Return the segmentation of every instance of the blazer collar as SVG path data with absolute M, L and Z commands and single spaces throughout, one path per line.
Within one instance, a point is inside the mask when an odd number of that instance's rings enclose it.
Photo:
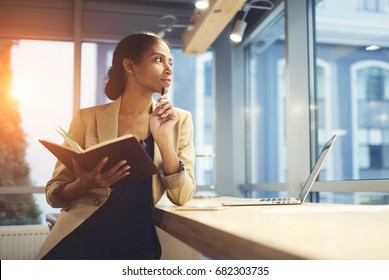
M 118 99 L 110 103 L 104 110 L 98 111 L 96 116 L 97 120 L 97 130 L 99 141 L 100 142 L 104 141 L 118 137 L 118 119 L 121 101 L 123 97 L 119 97 Z M 152 111 L 154 111 L 156 107 L 156 102 L 154 99 L 152 102 Z
M 121 101 L 121 97 L 111 103 L 103 110 L 97 111 L 96 116 L 97 126 L 97 130 L 99 141 L 100 142 L 115 138 L 118 136 L 118 118 Z

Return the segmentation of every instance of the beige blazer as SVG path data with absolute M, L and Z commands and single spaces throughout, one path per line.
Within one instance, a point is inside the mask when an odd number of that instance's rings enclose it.
M 46 254 L 60 241 L 77 227 L 106 202 L 109 196 L 110 192 L 108 188 L 96 187 L 81 197 L 69 203 L 61 200 L 56 193 L 62 186 L 76 179 L 75 175 L 68 170 L 57 160 L 52 177 L 47 184 L 45 189 L 47 202 L 54 208 L 62 208 L 59 216 L 55 224 L 37 255 L 35 259 L 40 259 Z M 164 176 L 162 169 L 162 159 L 158 146 L 154 143 L 154 162 L 160 171 L 159 174 L 153 175 L 152 182 L 152 197 L 154 205 L 159 201 L 165 191 L 171 202 L 177 205 L 182 205 L 191 199 L 195 189 L 194 174 L 193 176 L 194 161 L 193 124 L 190 112 L 175 108 L 178 117 L 178 121 L 174 128 L 174 147 L 181 162 L 181 172 L 168 176 Z M 69 134 L 84 148 L 118 136 L 118 117 L 121 99 L 121 98 L 111 103 L 79 110 L 75 115 L 69 127 Z M 153 111 L 155 108 L 155 102 L 153 102 Z

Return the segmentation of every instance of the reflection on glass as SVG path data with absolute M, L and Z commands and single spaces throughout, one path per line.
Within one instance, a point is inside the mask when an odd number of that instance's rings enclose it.
M 197 154 L 196 157 L 195 171 L 196 173 L 196 192 L 194 196 L 196 198 L 216 197 L 217 195 L 215 185 L 215 175 L 214 162 L 215 154 Z
M 286 154 L 285 105 L 285 47 L 284 12 L 277 16 L 262 32 L 258 34 L 252 42 L 246 49 L 247 64 L 248 90 L 246 93 L 246 125 L 247 137 L 246 141 L 247 145 L 246 156 L 246 173 L 247 183 L 276 183 L 285 182 L 287 174 L 286 168 L 287 162 Z
M 319 199 L 321 203 L 337 203 L 341 204 L 348 203 L 352 204 L 373 205 L 384 205 L 389 204 L 389 193 L 376 193 L 358 192 L 350 194 L 351 193 L 336 193 L 320 192 L 320 197 Z
M 324 142 L 322 135 L 327 135 L 330 131 L 337 130 L 343 133 L 334 149 L 333 154 L 324 171 L 319 176 L 319 180 L 346 180 L 389 179 L 389 54 L 388 50 L 389 40 L 387 29 L 383 23 L 389 21 L 389 8 L 388 1 L 366 1 L 352 0 L 340 2 L 336 0 L 317 0 L 315 9 L 316 49 L 316 87 L 317 117 L 315 129 L 319 136 L 318 146 Z M 320 193 L 320 201 L 334 203 L 379 204 L 388 204 L 388 194 L 350 193 Z
M 324 143 L 321 135 L 325 135 L 334 130 L 342 131 L 343 135 L 334 150 L 334 157 L 325 170 L 332 172 L 325 172 L 320 175 L 320 180 L 389 179 L 389 65 L 388 54 L 389 37 L 382 22 L 389 22 L 389 17 L 387 1 L 359 1 L 355 0 L 345 1 L 341 6 L 337 0 L 317 1 L 315 26 L 316 30 L 316 85 L 317 119 L 316 126 L 319 136 L 319 146 Z

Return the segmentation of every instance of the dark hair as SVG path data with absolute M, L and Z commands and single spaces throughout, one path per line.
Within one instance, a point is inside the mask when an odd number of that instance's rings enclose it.
M 168 42 L 162 39 L 155 34 L 150 32 L 139 32 L 128 36 L 124 38 L 119 42 L 114 51 L 112 61 L 112 65 L 108 71 L 107 76 L 107 82 L 105 86 L 105 93 L 108 98 L 112 100 L 116 100 L 123 94 L 125 87 L 125 78 L 123 64 L 123 59 L 128 58 L 132 60 L 136 63 L 139 62 L 144 52 L 154 45 L 157 42 L 161 40 L 168 45 Z

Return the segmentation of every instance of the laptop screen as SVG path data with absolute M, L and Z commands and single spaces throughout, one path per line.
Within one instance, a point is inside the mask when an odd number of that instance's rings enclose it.
M 305 183 L 303 188 L 298 198 L 302 200 L 302 202 L 304 202 L 318 175 L 329 152 L 331 149 L 335 140 L 338 135 L 339 134 L 335 134 L 331 139 L 327 141 L 322 150 L 311 172 Z

